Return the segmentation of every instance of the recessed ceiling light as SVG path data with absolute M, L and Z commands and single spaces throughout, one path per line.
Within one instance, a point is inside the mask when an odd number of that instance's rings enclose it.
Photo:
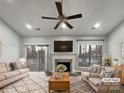
M 92 28 L 92 29 L 96 29 L 100 27 L 101 23 L 99 22 L 95 24 Z
M 66 27 L 65 23 L 62 23 L 61 26 L 64 30 Z
M 26 24 L 26 26 L 28 29 L 32 29 L 32 26 L 30 24 Z

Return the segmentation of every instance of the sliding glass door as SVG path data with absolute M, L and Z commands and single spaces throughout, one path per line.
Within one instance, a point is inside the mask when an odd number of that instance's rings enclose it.
M 87 44 L 82 44 L 80 45 L 79 46 L 79 50 L 78 48 L 79 52 L 79 67 L 87 67 L 93 64 L 101 64 L 102 62 L 102 45 L 98 45 L 90 44 L 91 45 Z
M 30 70 L 31 71 L 42 71 L 47 70 L 47 66 L 49 54 L 49 46 L 47 45 L 27 45 L 26 48 L 26 53 L 27 63 Z

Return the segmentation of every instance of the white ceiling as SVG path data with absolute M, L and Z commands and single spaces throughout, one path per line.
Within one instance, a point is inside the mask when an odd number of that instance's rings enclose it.
M 50 16 L 57 17 L 58 15 L 55 4 L 55 0 L 0 0 L 0 17 L 6 22 L 13 28 L 22 36 L 41 36 L 68 35 L 105 35 L 109 33 L 113 29 L 124 19 L 124 0 L 63 0 L 63 9 L 64 15 L 68 16 L 69 15 L 81 13 L 83 14 L 83 17 L 80 19 L 69 20 L 68 22 L 75 27 L 72 30 L 68 29 L 68 28 L 64 30 L 60 27 L 56 30 L 53 30 L 53 29 L 55 25 L 58 21 L 49 20 L 41 19 L 41 16 Z M 96 29 L 91 29 L 95 23 L 100 22 L 101 24 L 100 28 Z M 25 25 L 27 23 L 31 25 L 32 25 L 32 29 L 27 29 Z M 35 28 L 40 28 L 40 31 L 35 30 Z

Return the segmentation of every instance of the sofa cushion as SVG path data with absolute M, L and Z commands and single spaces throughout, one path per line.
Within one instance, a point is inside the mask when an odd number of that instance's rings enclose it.
M 1 81 L 5 80 L 5 76 L 4 76 L 0 74 L 0 81 Z
M 87 80 L 89 78 L 90 74 L 90 72 L 82 72 L 82 74 L 81 72 L 82 76 L 86 78 Z
M 12 71 L 10 72 L 0 73 L 6 77 L 6 79 L 11 78 L 20 74 L 20 72 L 16 71 Z
M 7 71 L 11 71 L 12 69 L 10 63 L 5 63 Z
M 96 86 L 96 87 L 100 85 L 101 85 L 101 79 L 99 78 L 89 78 L 89 82 Z
M 18 72 L 20 72 L 22 74 L 30 71 L 29 70 L 28 68 L 25 69 L 19 69 Z
M 5 64 L 6 63 L 0 63 L 0 73 L 8 71 L 7 70 Z
M 99 78 L 100 74 L 98 73 L 90 73 L 90 77 L 97 78 Z

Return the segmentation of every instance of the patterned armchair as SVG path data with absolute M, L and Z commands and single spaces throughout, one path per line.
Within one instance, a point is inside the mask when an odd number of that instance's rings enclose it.
M 105 67 L 99 66 L 98 65 L 96 66 L 97 65 L 93 66 L 97 68 L 97 70 L 93 69 L 94 70 L 89 70 L 92 68 L 88 68 L 90 69 L 86 71 L 82 71 L 82 79 L 88 83 L 97 93 L 113 93 L 111 91 L 112 87 L 115 87 L 116 89 L 116 91 L 113 92 L 115 93 L 119 93 L 121 92 L 115 92 L 117 91 L 119 91 L 119 82 L 112 83 L 110 82 L 104 83 L 106 82 L 102 82 L 102 78 L 115 78 L 119 77 L 120 74 L 119 71 L 111 69 L 105 69 Z
M 83 69 L 81 73 L 81 78 L 87 82 L 88 82 L 89 77 L 99 77 L 100 73 L 103 68 L 101 65 L 97 65 L 96 64 L 92 65 L 88 68 Z

